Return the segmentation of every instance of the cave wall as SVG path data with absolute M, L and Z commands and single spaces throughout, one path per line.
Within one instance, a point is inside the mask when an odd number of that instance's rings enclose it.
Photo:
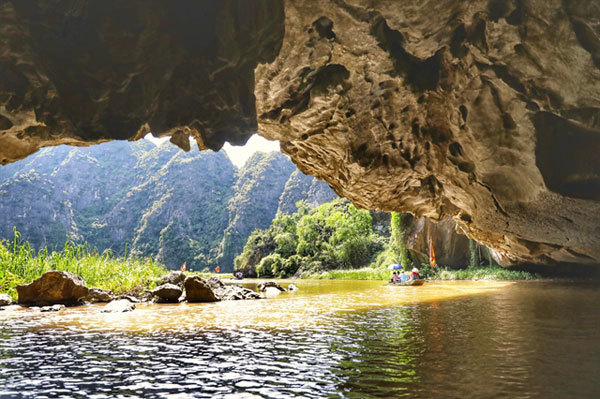
M 600 259 L 600 162 L 596 154 L 600 147 L 600 39 L 600 3 L 593 1 L 566 2 L 542 0 L 518 1 L 394 1 L 286 1 L 286 31 L 281 51 L 274 62 L 256 68 L 256 93 L 260 135 L 281 141 L 281 146 L 303 172 L 328 181 L 335 191 L 361 207 L 408 212 L 438 220 L 452 217 L 469 236 L 499 252 L 504 264 L 519 262 L 549 263 L 556 262 L 598 263 Z

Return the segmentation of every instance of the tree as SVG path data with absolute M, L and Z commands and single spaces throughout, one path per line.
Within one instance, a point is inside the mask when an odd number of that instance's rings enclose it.
M 390 246 L 395 255 L 397 253 L 398 259 L 403 266 L 408 266 L 410 263 L 410 259 L 406 248 L 405 239 L 405 230 L 401 214 L 397 212 L 392 212 L 391 225 L 391 231 Z

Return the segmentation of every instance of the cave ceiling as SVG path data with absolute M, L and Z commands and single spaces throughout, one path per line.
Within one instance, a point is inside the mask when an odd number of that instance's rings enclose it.
M 0 164 L 6 164 L 26 157 L 42 147 L 61 144 L 86 145 L 117 139 L 137 140 L 150 131 L 188 150 L 191 136 L 201 149 L 219 150 L 226 141 L 241 146 L 254 133 L 280 141 L 282 149 L 301 170 L 328 182 L 335 191 L 361 207 L 407 212 L 437 220 L 454 218 L 460 231 L 495 250 L 502 264 L 568 262 L 590 264 L 600 263 L 600 4 L 597 0 L 562 1 L 554 0 L 461 0 L 185 1 L 99 1 L 0 0 Z

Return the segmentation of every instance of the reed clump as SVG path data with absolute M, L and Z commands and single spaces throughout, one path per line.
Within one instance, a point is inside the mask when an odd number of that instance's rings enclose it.
M 89 287 L 96 287 L 109 290 L 116 294 L 136 294 L 145 289 L 155 288 L 157 278 L 167 273 L 166 267 L 150 258 L 116 257 L 110 252 L 98 253 L 95 248 L 91 248 L 86 244 L 77 244 L 67 241 L 61 250 L 50 250 L 46 248 L 35 251 L 28 242 L 21 241 L 19 232 L 15 231 L 12 242 L 5 240 L 0 241 L 0 293 L 8 293 L 13 299 L 17 299 L 16 285 L 27 284 L 49 271 L 64 271 L 73 273 L 81 276 Z

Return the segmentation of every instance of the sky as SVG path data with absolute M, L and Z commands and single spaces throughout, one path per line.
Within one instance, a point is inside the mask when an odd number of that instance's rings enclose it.
M 243 166 L 247 160 L 251 156 L 257 151 L 267 152 L 280 151 L 279 142 L 277 141 L 270 141 L 256 134 L 254 134 L 244 146 L 233 146 L 228 143 L 225 143 L 223 150 L 227 153 L 233 164 L 239 168 Z M 155 138 L 149 132 L 145 137 L 145 139 L 150 140 L 158 146 L 168 140 L 168 138 Z

